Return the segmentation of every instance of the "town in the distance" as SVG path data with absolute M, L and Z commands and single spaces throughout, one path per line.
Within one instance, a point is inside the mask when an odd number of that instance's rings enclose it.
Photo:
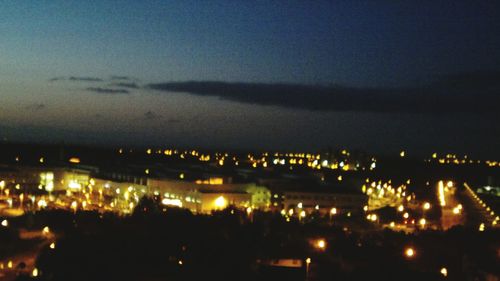
M 0 146 L 0 238 L 4 243 L 0 244 L 0 280 L 185 280 L 499 280 L 500 242 L 500 159 L 479 159 L 451 152 L 431 151 L 424 157 L 403 148 L 396 153 L 380 155 L 345 148 L 316 151 L 222 151 L 167 147 L 96 147 L 46 144 L 20 144 L 3 142 Z

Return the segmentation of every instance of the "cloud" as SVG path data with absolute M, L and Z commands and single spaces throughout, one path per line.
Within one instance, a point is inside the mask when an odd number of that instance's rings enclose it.
M 76 77 L 72 76 L 67 79 L 70 81 L 76 81 L 93 82 L 102 82 L 103 80 L 104 79 L 93 77 Z
M 106 94 L 129 94 L 130 92 L 129 90 L 123 89 L 104 88 L 100 87 L 89 87 L 85 90 L 97 93 Z
M 35 104 L 31 104 L 25 107 L 27 110 L 38 111 L 42 110 L 46 108 L 46 105 L 42 103 L 33 103 Z
M 129 81 L 127 80 L 132 80 L 130 77 L 126 76 L 111 76 L 111 80 L 124 80 Z
M 59 81 L 65 81 L 84 82 L 100 82 L 104 81 L 103 79 L 95 77 L 81 77 L 71 76 L 67 78 L 65 77 L 57 77 L 49 79 L 50 82 Z
M 139 88 L 139 85 L 133 82 L 120 82 L 118 83 L 113 83 L 112 85 L 114 86 L 126 88 L 137 89 Z
M 55 77 L 50 79 L 47 81 L 51 82 L 63 80 L 65 80 L 65 78 L 63 77 Z
M 442 77 L 437 81 L 424 87 L 406 88 L 357 88 L 351 87 L 290 84 L 240 83 L 201 81 L 155 83 L 146 85 L 147 88 L 163 92 L 181 92 L 203 96 L 212 96 L 236 102 L 320 111 L 354 111 L 377 112 L 427 112 L 436 113 L 459 112 L 492 113 L 499 113 L 497 106 L 500 100 L 500 72 L 480 72 L 476 73 L 453 75 Z

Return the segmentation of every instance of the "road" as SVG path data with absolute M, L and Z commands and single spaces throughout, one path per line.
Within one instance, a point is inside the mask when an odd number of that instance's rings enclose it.
M 438 197 L 440 200 L 441 209 L 442 213 L 441 218 L 441 226 L 444 231 L 456 225 L 465 225 L 465 211 L 463 208 L 457 213 L 456 209 L 460 204 L 457 198 L 456 193 L 457 192 L 456 187 L 451 185 L 447 186 L 443 181 L 439 181 L 437 189 Z
M 34 247 L 26 251 L 18 253 L 16 255 L 0 260 L 0 265 L 3 265 L 3 269 L 0 267 L 0 280 L 5 281 L 11 281 L 16 279 L 18 275 L 22 273 L 26 274 L 30 274 L 34 271 L 36 259 L 41 250 L 56 240 L 56 236 L 52 232 L 46 233 L 42 233 L 42 231 L 28 231 L 24 229 L 20 229 L 19 235 L 21 239 L 36 239 L 42 238 L 41 242 Z M 24 268 L 15 268 L 22 263 L 26 264 Z M 13 264 L 12 265 L 12 269 L 8 267 L 9 263 Z
M 495 219 L 497 215 L 492 215 L 490 210 L 488 211 L 485 203 L 481 203 L 481 198 L 476 194 L 474 192 L 473 188 L 466 183 L 464 183 L 465 190 L 463 191 L 464 198 L 467 202 L 467 206 L 470 210 L 468 218 L 468 224 L 476 227 L 483 223 L 488 227 L 492 227 L 492 224 Z M 495 227 L 499 227 L 500 224 L 496 224 Z

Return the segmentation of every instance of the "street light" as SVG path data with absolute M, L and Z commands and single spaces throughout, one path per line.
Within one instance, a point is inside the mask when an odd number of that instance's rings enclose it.
M 429 210 L 431 206 L 429 202 L 425 202 L 423 206 L 424 211 L 425 210 Z
M 306 261 L 306 280 L 308 280 L 309 271 L 309 267 L 311 263 L 311 258 L 307 257 L 309 258 L 306 258 L 305 263 Z
M 326 247 L 326 241 L 323 239 L 318 239 L 317 241 L 316 239 L 315 246 L 316 248 L 320 250 L 324 250 Z
M 448 273 L 448 272 L 446 267 L 444 267 L 440 269 L 440 273 L 445 277 L 447 277 Z
M 404 253 L 406 257 L 410 258 L 414 257 L 415 253 L 415 250 L 411 247 L 409 247 L 405 249 Z

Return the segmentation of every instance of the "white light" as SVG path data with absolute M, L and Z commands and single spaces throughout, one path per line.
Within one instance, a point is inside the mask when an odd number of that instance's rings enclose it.
M 219 196 L 219 197 L 215 199 L 214 203 L 217 208 L 223 208 L 227 205 L 227 201 L 223 196 Z
M 72 180 L 72 181 L 69 182 L 68 187 L 71 189 L 81 189 L 81 184 L 77 182 Z
M 162 203 L 163 205 L 172 206 L 182 207 L 182 201 L 178 199 L 174 199 L 164 198 L 162 201 Z
M 43 208 L 47 207 L 47 203 L 44 199 L 40 199 L 37 204 L 39 208 Z
M 439 181 L 438 184 L 438 194 L 441 207 L 446 205 L 444 193 L 444 185 L 443 181 Z
M 441 267 L 440 273 L 444 276 L 446 277 L 448 274 L 447 268 L 443 267 L 442 269 Z
M 415 254 L 415 250 L 414 252 L 413 248 L 407 248 L 405 251 L 405 255 L 410 258 L 414 256 Z

